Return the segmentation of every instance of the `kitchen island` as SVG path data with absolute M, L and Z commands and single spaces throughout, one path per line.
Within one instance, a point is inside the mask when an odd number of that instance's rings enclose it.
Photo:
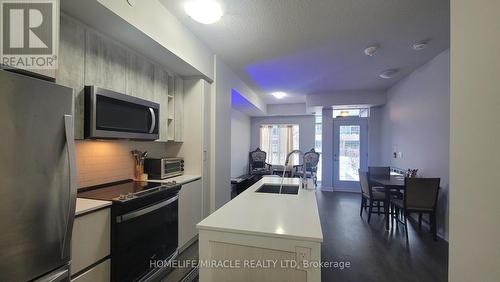
M 283 185 L 282 194 L 268 192 L 278 192 L 282 177 L 263 177 L 263 178 L 198 224 L 199 233 L 200 281 L 321 281 L 321 270 L 317 265 L 321 260 L 320 246 L 323 239 L 314 187 L 311 180 L 307 189 L 298 189 L 297 194 L 293 194 L 293 188 L 299 186 L 300 182 L 298 178 L 283 178 Z M 265 188 L 268 193 L 258 192 L 261 188 Z

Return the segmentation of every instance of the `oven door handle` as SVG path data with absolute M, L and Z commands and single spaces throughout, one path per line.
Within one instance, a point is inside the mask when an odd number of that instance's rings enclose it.
M 135 211 L 119 216 L 116 217 L 116 221 L 117 223 L 121 223 L 129 220 L 149 213 L 169 205 L 178 200 L 179 196 L 177 194 L 176 196 L 171 198 L 167 200 L 140 210 Z

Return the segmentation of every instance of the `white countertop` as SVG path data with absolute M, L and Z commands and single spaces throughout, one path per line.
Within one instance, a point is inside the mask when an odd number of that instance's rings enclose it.
M 193 175 L 185 174 L 183 175 L 182 175 L 165 179 L 161 180 L 148 179 L 147 181 L 149 182 L 162 183 L 166 182 L 175 181 L 179 184 L 183 184 L 194 181 L 200 179 L 201 179 L 201 175 Z
M 92 211 L 103 208 L 104 207 L 109 206 L 113 203 L 110 201 L 95 200 L 91 199 L 77 198 L 76 202 L 75 215 L 78 216 L 78 215 Z
M 196 225 L 198 229 L 233 232 L 238 233 L 311 241 L 322 242 L 323 240 L 322 232 L 316 199 L 315 190 L 300 189 L 297 195 L 263 193 L 254 192 L 264 184 L 279 184 L 281 181 L 281 177 L 263 177 L 262 179 L 247 189 L 242 193 Z M 297 178 L 284 178 L 284 185 L 299 185 L 299 179 Z

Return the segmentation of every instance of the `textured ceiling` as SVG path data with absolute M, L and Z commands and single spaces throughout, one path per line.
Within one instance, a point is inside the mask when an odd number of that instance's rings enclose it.
M 219 22 L 211 25 L 203 25 L 195 22 L 184 13 L 182 6 L 185 0 L 160 0 L 163 4 L 230 66 L 238 75 L 261 95 L 267 103 L 288 103 L 304 101 L 304 95 L 328 91 L 349 90 L 386 89 L 421 65 L 449 47 L 449 31 L 450 13 L 448 0 L 219 0 L 225 4 L 225 14 Z M 390 68 L 400 68 L 401 72 L 394 78 L 386 80 L 377 77 L 381 71 Z M 418 52 L 410 48 L 414 43 L 423 39 L 431 40 L 428 48 Z M 372 57 L 364 56 L 363 49 L 372 44 L 377 44 L 381 47 L 378 53 Z M 284 91 L 291 94 L 285 99 L 277 100 L 268 94 L 273 91 Z

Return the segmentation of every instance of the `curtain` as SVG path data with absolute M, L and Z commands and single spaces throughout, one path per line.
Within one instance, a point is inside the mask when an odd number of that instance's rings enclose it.
M 260 146 L 261 150 L 267 153 L 267 157 L 266 162 L 273 164 L 270 162 L 272 143 L 272 125 L 264 125 L 260 127 Z
M 294 138 L 294 131 L 298 130 L 298 125 L 262 125 L 260 128 L 260 148 L 267 153 L 267 162 L 274 165 L 284 165 L 287 155 L 292 151 L 298 147 L 298 142 L 293 142 L 297 137 Z M 298 159 L 294 154 L 290 160 L 290 164 L 296 164 Z

